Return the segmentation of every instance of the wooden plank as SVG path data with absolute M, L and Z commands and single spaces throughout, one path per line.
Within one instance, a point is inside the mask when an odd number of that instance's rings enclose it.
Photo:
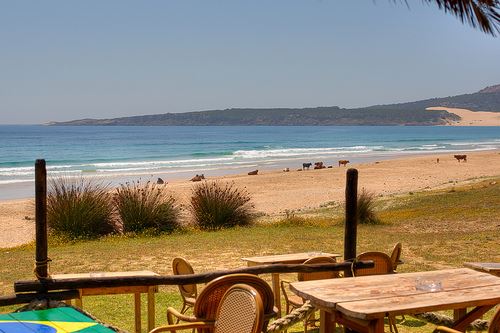
M 275 264 L 300 264 L 313 257 L 321 256 L 332 257 L 332 258 L 341 257 L 341 255 L 336 253 L 331 253 L 315 251 L 310 251 L 312 252 L 307 252 L 286 254 L 276 255 L 258 256 L 252 257 L 242 258 L 242 260 L 252 264 L 252 266 L 258 265 Z
M 33 293 L 19 294 L 4 296 L 0 296 L 0 306 L 14 305 L 19 304 L 24 304 L 29 303 L 33 300 L 38 299 L 65 300 L 69 300 L 73 299 L 78 298 L 79 294 L 78 290 L 70 290 L 66 291 L 55 292 L 45 293 Z
M 143 293 L 148 293 L 151 287 L 147 286 L 126 286 L 124 287 L 120 287 L 98 288 L 89 288 L 81 289 L 81 295 L 84 296 L 108 295 L 122 294 Z
M 459 318 L 454 321 L 452 328 L 459 331 L 465 331 L 469 324 L 473 322 L 474 320 L 478 319 L 482 316 L 492 308 L 494 307 L 494 305 L 491 305 L 487 306 L 477 307 L 468 313 L 466 312 Z
M 388 313 L 393 315 L 419 313 L 433 311 L 492 305 L 500 303 L 500 283 L 488 286 L 464 288 L 449 291 L 431 292 L 423 294 L 410 295 L 391 297 L 384 297 L 372 299 L 356 301 L 339 302 L 336 306 L 336 310 L 341 312 L 348 316 L 365 320 L 378 318 L 382 318 Z
M 278 273 L 273 273 L 272 276 L 272 287 L 274 298 L 274 305 L 276 306 L 277 310 L 277 317 L 280 318 L 282 314 L 281 299 L 280 281 L 280 277 Z
M 61 280 L 78 278 L 99 277 L 124 277 L 139 276 L 137 277 L 146 276 L 160 276 L 156 273 L 151 271 L 126 271 L 124 272 L 92 272 L 82 273 L 60 274 L 54 274 L 50 276 L 54 279 Z
M 464 263 L 464 266 L 470 268 L 480 271 L 486 272 L 497 276 L 500 276 L 500 263 L 486 262 L 468 262 Z
M 155 294 L 158 290 L 157 288 L 153 287 L 149 287 L 149 290 L 147 294 L 147 298 L 148 318 L 148 332 L 154 329 L 155 327 Z
M 141 294 L 139 293 L 135 293 L 134 296 L 134 303 L 135 323 L 135 332 L 137 333 L 141 333 Z
M 464 268 L 460 269 L 452 269 L 437 271 L 368 276 L 349 278 L 299 282 L 295 282 L 291 284 L 291 289 L 298 295 L 304 298 L 312 300 L 315 304 L 327 308 L 335 308 L 336 304 L 340 302 L 354 301 L 375 299 L 387 297 L 424 294 L 429 292 L 416 289 L 416 278 L 422 278 L 426 279 L 441 280 L 444 290 L 452 290 L 465 288 L 486 286 L 500 284 L 500 279 L 492 275 Z
M 251 267 L 196 274 L 160 276 L 148 276 L 98 277 L 75 278 L 59 280 L 51 278 L 40 281 L 31 280 L 25 281 L 15 281 L 14 286 L 15 292 L 24 292 L 46 290 L 75 289 L 80 289 L 106 287 L 139 286 L 174 285 L 195 284 L 208 282 L 218 277 L 238 273 L 258 274 L 279 273 L 284 273 L 334 271 L 341 271 L 352 266 L 350 262 L 342 263 L 312 264 L 305 265 L 303 264 L 292 264 L 288 265 L 282 264 Z M 369 268 L 374 266 L 373 261 L 368 260 L 355 263 L 357 268 Z

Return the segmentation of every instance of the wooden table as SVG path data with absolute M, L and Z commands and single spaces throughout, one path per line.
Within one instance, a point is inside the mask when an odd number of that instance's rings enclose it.
M 297 253 L 277 255 L 259 256 L 254 257 L 242 258 L 242 260 L 246 261 L 248 267 L 254 266 L 276 264 L 301 264 L 312 257 L 323 256 L 329 257 L 333 258 L 340 257 L 340 254 L 325 253 L 316 251 L 309 252 Z M 281 317 L 281 306 L 280 283 L 279 273 L 272 273 L 272 287 L 274 295 L 274 303 L 278 310 L 278 317 Z
M 80 298 L 76 300 L 76 306 L 83 308 L 82 296 L 104 295 L 119 294 L 134 294 L 135 327 L 135 332 L 140 333 L 141 331 L 141 293 L 147 293 L 148 319 L 148 331 L 152 330 L 155 326 L 155 293 L 158 292 L 158 286 L 128 286 L 126 287 L 110 287 L 92 288 L 80 289 Z M 151 271 L 130 271 L 126 272 L 100 272 L 71 274 L 61 274 L 51 275 L 52 279 L 62 280 L 76 278 L 101 277 L 114 277 L 143 276 L 157 276 L 158 274 Z
M 500 302 L 500 278 L 486 273 L 479 272 L 466 268 L 435 271 L 369 276 L 301 282 L 292 283 L 291 288 L 297 295 L 309 300 L 320 309 L 321 323 L 321 332 L 331 332 L 334 327 L 333 322 L 337 322 L 360 332 L 379 333 L 384 333 L 384 316 L 389 315 L 399 315 L 453 309 L 461 317 L 455 319 L 454 328 L 463 331 L 474 320 L 478 318 Z M 442 281 L 442 291 L 432 291 L 416 290 L 416 282 L 418 278 L 429 280 Z M 474 307 L 472 311 L 466 312 L 467 307 Z
M 500 263 L 480 262 L 468 262 L 464 263 L 465 268 L 466 267 L 471 268 L 475 270 L 484 272 L 495 275 L 499 277 L 500 277 Z

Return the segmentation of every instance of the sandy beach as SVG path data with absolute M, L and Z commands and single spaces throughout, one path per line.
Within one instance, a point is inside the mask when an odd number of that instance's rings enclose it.
M 500 176 L 500 151 L 495 151 L 468 153 L 467 163 L 455 161 L 452 153 L 410 157 L 347 165 L 359 169 L 359 188 L 363 187 L 380 195 L 386 196 L 433 189 L 473 181 L 478 178 Z M 290 165 L 290 173 L 278 170 L 259 172 L 257 176 L 235 175 L 208 178 L 209 180 L 232 181 L 239 187 L 245 187 L 252 196 L 256 210 L 272 217 L 281 214 L 286 210 L 312 209 L 331 201 L 342 202 L 344 197 L 345 167 L 334 167 L 330 169 L 297 171 Z M 34 212 L 33 199 L 0 201 L 0 247 L 5 248 L 16 246 L 30 242 L 34 236 Z M 186 180 L 175 180 L 166 185 L 178 201 L 184 205 L 188 203 L 193 183 Z

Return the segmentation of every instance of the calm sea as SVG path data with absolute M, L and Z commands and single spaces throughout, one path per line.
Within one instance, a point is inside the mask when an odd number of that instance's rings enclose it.
M 33 196 L 34 160 L 41 157 L 47 160 L 49 176 L 84 176 L 101 177 L 117 182 L 141 178 L 161 177 L 167 180 L 174 178 L 188 178 L 197 173 L 210 175 L 247 172 L 256 169 L 272 169 L 287 166 L 294 169 L 300 167 L 303 162 L 323 161 L 327 164 L 335 164 L 338 159 L 348 159 L 353 163 L 369 160 L 395 157 L 412 154 L 491 150 L 500 148 L 500 127 L 389 127 L 383 126 L 279 127 L 269 126 L 179 127 L 160 126 L 116 127 L 61 127 L 39 126 L 0 126 L 0 199 Z

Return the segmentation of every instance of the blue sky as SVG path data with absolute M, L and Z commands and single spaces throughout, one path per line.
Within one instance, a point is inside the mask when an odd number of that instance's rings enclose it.
M 311 0 L 193 1 L 189 0 L 169 1 L 91 1 L 4 1 L 0 0 L 0 124 L 22 124 L 88 118 L 106 118 L 131 115 L 178 112 L 236 107 L 296 107 L 337 105 L 343 107 L 354 107 L 446 96 L 477 91 L 486 86 L 500 83 L 500 39 L 492 37 L 461 23 L 458 19 L 420 1 L 408 1 L 410 7 L 387 0 Z

